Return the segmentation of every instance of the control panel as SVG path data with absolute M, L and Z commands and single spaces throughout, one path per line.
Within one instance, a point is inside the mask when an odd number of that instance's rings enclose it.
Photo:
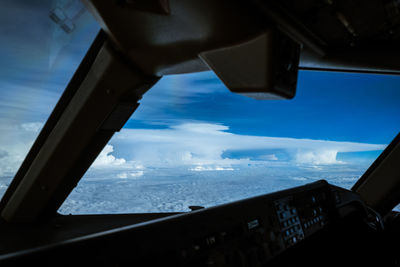
M 339 215 L 338 208 L 346 202 L 353 201 L 358 198 L 353 192 L 330 185 L 322 180 L 311 184 L 210 208 L 200 209 L 133 225 L 127 226 L 66 242 L 59 248 L 53 248 L 38 255 L 38 259 L 47 253 L 46 257 L 69 259 L 72 263 L 75 259 L 88 259 L 89 263 L 95 263 L 97 258 L 101 261 L 107 260 L 116 265 L 160 266 L 172 264 L 176 266 L 261 266 L 272 263 L 277 258 L 285 252 L 295 248 L 322 229 L 335 221 Z
M 211 208 L 199 210 L 170 219 L 164 222 L 169 225 L 169 233 L 176 233 L 175 238 L 169 235 L 157 237 L 160 247 L 160 253 L 162 253 L 164 237 L 166 246 L 173 251 L 175 263 L 179 262 L 181 266 L 262 266 L 287 250 L 297 245 L 323 228 L 333 220 L 336 215 L 335 209 L 337 204 L 335 194 L 332 193 L 331 186 L 325 181 L 320 181 L 315 183 L 275 193 L 244 200 Z M 149 245 L 147 249 L 155 250 L 154 246 Z M 349 195 L 355 193 L 348 191 Z
M 280 224 L 280 229 L 283 240 L 286 247 L 290 247 L 290 246 L 295 244 L 300 240 L 304 239 L 304 234 L 302 224 L 296 207 L 292 203 L 292 199 L 289 197 L 283 198 L 275 201 L 276 214 Z

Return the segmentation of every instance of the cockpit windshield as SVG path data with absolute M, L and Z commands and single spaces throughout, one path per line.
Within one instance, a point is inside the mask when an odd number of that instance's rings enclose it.
M 63 214 L 78 214 L 188 211 L 190 206 L 211 206 L 287 188 L 321 179 L 349 189 L 366 170 L 398 132 L 400 123 L 400 76 L 300 71 L 296 97 L 292 100 L 262 101 L 231 93 L 212 72 L 165 76 L 143 98 L 139 107 L 122 130 L 113 137 L 58 211 Z M 57 101 L 99 30 L 99 26 L 78 0 L 30 1 L 15 0 L 0 2 L 0 33 L 2 37 L 0 44 L 0 128 L 0 197 L 2 196 Z
M 391 76 L 301 71 L 299 79 L 297 96 L 292 100 L 262 101 L 231 93 L 212 72 L 164 77 L 155 87 L 145 94 L 138 109 L 122 130 L 114 136 L 61 208 L 60 213 L 110 213 L 187 211 L 191 205 L 208 207 L 323 179 L 349 189 L 365 171 L 397 133 L 400 120 L 397 115 L 400 111 L 399 105 L 400 93 L 397 88 L 400 84 L 400 77 Z
M 12 178 L 18 169 L 29 149 L 51 112 L 100 28 L 79 0 L 30 1 L 18 0 L 8 0 L 0 2 L 0 34 L 1 38 L 0 47 L 0 126 L 1 130 L 0 139 L 0 197 L 3 195 Z

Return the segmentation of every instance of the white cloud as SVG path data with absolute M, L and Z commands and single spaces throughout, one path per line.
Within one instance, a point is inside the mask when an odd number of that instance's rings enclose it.
M 215 166 L 208 166 L 198 165 L 193 168 L 191 168 L 188 170 L 195 171 L 232 171 L 235 170 L 231 167 Z
M 92 179 L 107 179 L 111 178 L 130 179 L 136 179 L 144 175 L 145 171 L 145 168 L 142 164 L 135 161 L 127 161 L 125 158 L 113 156 L 114 149 L 113 145 L 107 144 L 97 158 L 93 163 L 91 167 L 86 174 L 86 177 Z
M 327 149 L 326 150 L 322 149 L 321 150 L 317 149 L 314 151 L 301 151 L 296 154 L 295 159 L 297 163 L 302 164 L 309 164 L 307 163 L 319 165 L 322 164 L 333 164 L 344 163 L 342 162 L 337 160 L 337 153 L 340 151 Z
M 165 129 L 124 129 L 113 138 L 110 144 L 106 145 L 88 172 L 89 177 L 101 177 L 138 178 L 143 176 L 149 168 L 172 167 L 183 167 L 191 171 L 232 171 L 239 165 L 255 163 L 248 158 L 227 158 L 222 156 L 224 152 L 232 150 L 260 150 L 277 149 L 286 151 L 291 157 L 294 164 L 313 165 L 336 164 L 343 163 L 337 160 L 337 153 L 343 152 L 371 151 L 384 149 L 384 145 L 304 139 L 241 135 L 228 132 L 229 127 L 220 124 L 198 123 L 185 123 Z M 32 144 L 43 124 L 39 122 L 31 122 L 13 126 L 2 126 L 8 128 L 3 130 L 4 134 L 0 138 L 0 176 L 10 176 L 14 175 Z M 267 153 L 259 157 L 266 164 L 278 164 L 281 159 L 273 153 Z
M 138 178 L 144 175 L 144 171 L 137 171 L 135 172 L 124 172 L 117 174 L 117 178 L 123 179 L 134 178 Z
M 385 145 L 350 142 L 343 142 L 320 140 L 272 137 L 241 135 L 227 132 L 229 127 L 217 124 L 201 123 L 185 123 L 165 129 L 124 129 L 113 138 L 111 143 L 115 146 L 119 153 L 125 155 L 132 160 L 142 162 L 145 166 L 188 165 L 190 169 L 195 171 L 206 170 L 215 170 L 219 167 L 227 170 L 233 168 L 233 164 L 247 164 L 252 161 L 247 158 L 223 158 L 222 154 L 226 151 L 233 150 L 239 151 L 244 150 L 272 150 L 277 149 L 286 151 L 291 157 L 295 164 L 307 164 L 314 165 L 343 163 L 336 159 L 338 152 L 356 152 L 380 150 L 384 149 Z M 269 162 L 278 161 L 278 157 L 274 154 L 269 153 L 259 158 Z
M 101 168 L 113 166 L 120 166 L 126 163 L 126 160 L 122 158 L 114 158 L 116 157 L 110 154 L 114 151 L 114 149 L 112 145 L 106 145 L 95 161 L 93 162 L 92 166 L 95 168 Z

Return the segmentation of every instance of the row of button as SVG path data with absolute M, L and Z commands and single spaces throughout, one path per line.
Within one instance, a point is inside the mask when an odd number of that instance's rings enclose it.
M 286 237 L 298 232 L 300 229 L 301 231 L 301 229 L 300 225 L 296 225 L 288 229 L 283 232 L 284 236 L 286 236 Z
M 324 217 L 321 215 L 319 216 L 314 218 L 304 223 L 304 228 L 306 229 L 310 227 L 315 224 L 320 222 L 322 227 L 324 224 L 324 220 L 323 222 Z
M 279 218 L 280 220 L 284 220 L 292 216 L 298 215 L 297 214 L 296 208 L 295 210 L 294 208 L 289 211 L 280 212 L 279 214 Z
M 313 208 L 313 212 L 312 210 L 314 216 L 318 214 L 318 213 L 322 213 L 323 211 L 322 207 L 318 207 L 314 209 Z
M 293 217 L 287 220 L 282 222 L 282 227 L 285 228 L 294 224 L 298 223 L 299 222 L 299 218 L 300 217 L 296 216 L 294 217 Z

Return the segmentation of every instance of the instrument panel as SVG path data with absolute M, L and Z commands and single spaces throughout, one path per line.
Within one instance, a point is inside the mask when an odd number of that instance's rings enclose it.
M 301 244 L 318 232 L 332 224 L 344 215 L 340 208 L 354 202 L 362 203 L 355 193 L 329 184 L 322 180 L 307 185 L 243 200 L 210 208 L 206 208 L 190 212 L 121 227 L 77 238 L 19 253 L 15 253 L 1 263 L 39 262 L 43 265 L 43 259 L 47 259 L 50 264 L 56 262 L 60 266 L 74 266 L 78 260 L 83 264 L 97 264 L 101 266 L 111 263 L 117 266 L 122 266 L 136 264 L 140 266 L 157 266 L 173 264 L 175 266 L 262 266 L 268 264 L 281 255 Z

